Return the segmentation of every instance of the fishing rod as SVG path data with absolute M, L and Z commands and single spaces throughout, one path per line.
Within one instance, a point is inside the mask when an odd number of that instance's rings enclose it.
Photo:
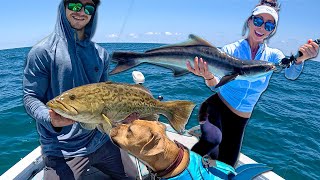
M 290 67 L 297 59 L 297 58 L 302 56 L 304 54 L 300 51 L 294 56 L 295 55 L 287 56 L 280 61 L 279 65 L 281 68 L 281 69 Z M 315 40 L 312 42 L 318 43 L 316 44 L 320 45 L 320 38 Z

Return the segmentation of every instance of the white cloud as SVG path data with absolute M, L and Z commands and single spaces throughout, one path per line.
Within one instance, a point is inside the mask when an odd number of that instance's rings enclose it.
M 161 35 L 161 33 L 159 32 L 147 32 L 144 34 L 149 35 Z
M 138 38 L 138 35 L 134 33 L 130 33 L 129 36 L 133 38 Z
M 110 34 L 106 36 L 109 38 L 118 38 L 118 35 L 116 34 Z
M 183 34 L 181 33 L 176 32 L 174 33 L 170 32 L 166 31 L 168 32 L 162 32 L 164 33 L 158 32 L 147 32 L 143 34 L 147 35 L 151 35 L 149 36 L 154 35 L 161 35 L 162 34 L 168 36 L 179 36 Z
M 148 32 L 144 33 L 147 35 L 154 35 L 154 32 Z

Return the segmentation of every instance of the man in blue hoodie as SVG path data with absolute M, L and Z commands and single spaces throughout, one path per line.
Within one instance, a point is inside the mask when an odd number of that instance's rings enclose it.
M 28 55 L 25 65 L 23 83 L 24 96 L 23 99 L 26 110 L 31 117 L 36 120 L 37 129 L 40 136 L 40 141 L 45 164 L 44 175 L 44 179 L 79 179 L 84 172 L 91 166 L 95 167 L 113 179 L 135 179 L 135 170 L 132 166 L 128 167 L 124 167 L 122 161 L 120 151 L 110 140 L 108 135 L 104 134 L 97 130 L 87 130 L 82 128 L 78 123 L 63 117 L 48 109 L 45 104 L 51 99 L 72 88 L 86 84 L 106 81 L 108 77 L 108 71 L 109 63 L 107 51 L 95 43 L 90 40 L 95 32 L 97 17 L 97 8 L 100 2 L 99 0 L 65 0 L 60 3 L 58 14 L 58 18 L 54 32 L 32 48 Z

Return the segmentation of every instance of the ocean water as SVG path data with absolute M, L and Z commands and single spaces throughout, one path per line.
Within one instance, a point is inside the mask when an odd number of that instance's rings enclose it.
M 320 143 L 319 139 L 320 135 L 320 63 L 315 61 L 306 62 L 304 71 L 298 79 L 294 81 L 285 79 L 283 72 L 279 73 L 274 73 L 271 80 L 268 88 L 261 98 L 256 106 L 252 117 L 246 129 L 242 150 L 242 152 L 258 162 L 264 163 L 274 168 L 274 172 L 286 179 L 320 179 Z M 31 48 L 18 48 L 16 49 L 0 50 L 0 170 L 0 174 L 2 174 L 13 165 L 39 145 L 38 136 L 35 125 L 34 120 L 28 116 L 24 109 L 22 101 L 22 83 L 23 65 L 27 54 Z M 153 65 L 143 64 L 130 70 L 110 77 L 111 81 L 133 83 L 131 76 L 132 70 L 138 70 L 144 73 L 146 79 L 145 86 L 149 88 L 155 97 L 160 95 L 164 97 L 164 100 L 191 100 L 197 104 L 188 123 L 187 128 L 197 125 L 197 119 L 199 104 L 213 93 L 206 87 L 202 79 L 191 74 L 175 78 L 170 70 Z M 117 50 L 144 51 L 144 50 L 160 46 L 161 44 L 120 43 L 116 44 L 100 44 L 110 52 Z M 112 63 L 111 69 L 115 66 Z

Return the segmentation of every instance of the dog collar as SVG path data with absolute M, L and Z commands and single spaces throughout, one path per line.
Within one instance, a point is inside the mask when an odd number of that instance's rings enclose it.
M 157 172 L 155 172 L 151 169 L 148 166 L 147 168 L 152 177 L 162 177 L 166 175 L 175 169 L 181 162 L 183 158 L 184 154 L 184 149 L 185 147 L 180 143 L 175 140 L 174 142 L 176 143 L 179 148 L 178 156 L 175 159 L 172 164 L 165 169 Z

